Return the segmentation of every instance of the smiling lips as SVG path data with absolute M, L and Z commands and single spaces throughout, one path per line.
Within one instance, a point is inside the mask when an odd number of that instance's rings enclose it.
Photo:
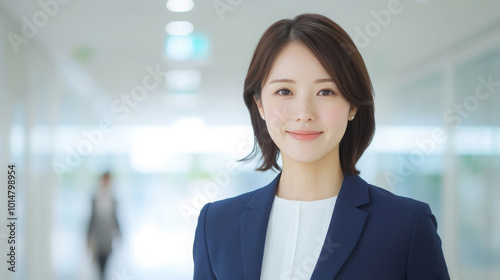
M 315 139 L 319 137 L 322 133 L 321 131 L 305 130 L 294 130 L 292 131 L 287 131 L 291 137 L 297 140 L 302 141 L 310 141 Z

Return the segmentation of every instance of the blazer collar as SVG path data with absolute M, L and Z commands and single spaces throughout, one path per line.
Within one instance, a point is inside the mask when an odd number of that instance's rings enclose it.
M 318 260 L 312 275 L 311 280 L 318 280 L 327 278 L 334 279 L 345 262 L 355 247 L 362 233 L 368 214 L 369 213 L 357 208 L 370 202 L 369 193 L 369 185 L 357 175 L 345 175 L 336 203 L 324 243 Z
M 318 260 L 310 280 L 316 280 L 328 278 L 334 278 L 354 248 L 362 232 L 368 214 L 364 211 L 356 208 L 370 202 L 368 184 L 357 175 L 345 175 L 336 203 L 327 234 Z M 245 280 L 260 279 L 261 269 L 268 222 L 272 205 L 281 174 L 281 171 L 269 184 L 257 191 L 247 204 L 248 210 L 241 214 L 241 248 Z
M 241 247 L 243 266 L 245 278 L 247 280 L 260 279 L 264 248 L 265 241 L 270 213 L 279 180 L 281 176 L 281 171 L 275 178 L 275 179 L 266 186 L 256 191 L 254 195 L 247 204 L 248 210 L 241 215 Z

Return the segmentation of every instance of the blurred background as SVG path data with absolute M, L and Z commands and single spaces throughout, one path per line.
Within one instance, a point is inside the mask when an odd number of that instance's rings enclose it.
M 5 260 L 10 252 L 8 222 L 7 172 L 9 163 L 16 165 L 16 273 L 7 270 L 11 265 L 2 260 L 0 278 L 6 280 L 97 279 L 98 271 L 87 245 L 87 232 L 92 213 L 92 201 L 100 185 L 100 175 L 109 170 L 112 174 L 110 183 L 121 235 L 114 239 L 106 270 L 107 279 L 192 279 L 192 245 L 198 214 L 203 204 L 256 189 L 270 182 L 277 173 L 254 171 L 257 161 L 245 164 L 235 162 L 250 152 L 253 142 L 250 120 L 242 98 L 243 82 L 254 48 L 265 29 L 277 20 L 308 12 L 322 13 L 337 22 L 350 34 L 364 57 L 375 89 L 377 130 L 374 140 L 358 164 L 362 177 L 369 182 L 399 194 L 428 202 L 436 216 L 446 258 L 452 279 L 500 279 L 500 59 L 500 1 L 435 0 L 309 1 L 219 0 L 201 1 L 179 0 L 126 1 L 64 0 L 0 0 L 0 92 L 1 132 L 0 259 Z

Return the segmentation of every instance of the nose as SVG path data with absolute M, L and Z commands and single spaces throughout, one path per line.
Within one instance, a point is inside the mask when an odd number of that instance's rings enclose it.
M 305 96 L 301 97 L 295 98 L 294 106 L 293 107 L 295 108 L 293 118 L 297 121 L 314 121 L 316 117 L 315 116 L 315 107 L 312 100 L 307 96 Z

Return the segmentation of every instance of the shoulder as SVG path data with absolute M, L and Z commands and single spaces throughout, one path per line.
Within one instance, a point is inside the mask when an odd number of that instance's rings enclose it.
M 398 224 L 408 228 L 412 228 L 421 221 L 426 220 L 431 227 L 437 230 L 437 222 L 435 217 L 432 213 L 430 207 L 427 203 L 411 198 L 397 195 L 385 189 L 372 185 L 368 184 L 370 203 L 362 207 L 369 212 L 375 220 L 385 220 L 384 224 L 393 225 Z
M 209 247 L 215 246 L 216 247 L 222 248 L 223 244 L 233 244 L 235 241 L 231 239 L 239 236 L 240 225 L 242 214 L 250 210 L 247 206 L 248 204 L 256 195 L 260 191 L 265 188 L 263 187 L 256 190 L 252 191 L 233 197 L 217 201 L 206 203 L 201 210 L 198 219 L 197 235 L 200 236 L 199 229 L 201 224 L 203 228 L 205 239 Z M 215 244 L 220 244 L 217 246 L 213 245 Z
M 280 172 L 271 182 L 266 185 L 252 191 L 247 192 L 240 195 L 225 199 L 209 203 L 201 210 L 206 212 L 207 219 L 211 216 L 215 217 L 218 220 L 223 220 L 237 217 L 239 218 L 242 213 L 249 210 L 262 205 L 271 205 L 274 198 L 275 190 L 281 174 Z
M 351 175 L 344 177 L 344 182 L 339 194 L 339 202 L 341 201 L 345 204 L 365 210 L 371 213 L 383 213 L 388 215 L 392 212 L 396 212 L 400 215 L 414 212 L 421 207 L 427 205 L 426 203 L 410 198 L 398 195 L 395 194 L 387 190 L 368 183 L 358 175 Z
M 398 266 L 406 275 L 407 279 L 448 279 L 441 247 L 441 241 L 437 232 L 437 222 L 427 203 L 414 199 L 397 195 L 387 190 L 367 183 L 356 178 L 356 184 L 349 185 L 356 187 L 351 192 L 364 197 L 360 204 L 354 205 L 357 209 L 366 213 L 362 236 L 357 245 L 360 251 L 358 260 L 364 259 L 371 260 L 377 258 L 380 269 L 390 271 Z
M 411 198 L 397 195 L 387 190 L 380 187 L 369 184 L 368 185 L 371 203 L 389 208 L 402 209 L 416 209 L 427 203 Z
M 247 205 L 258 192 L 263 191 L 265 187 L 261 187 L 261 188 L 251 191 L 242 194 L 237 196 L 224 199 L 208 203 L 203 207 L 202 211 L 205 215 L 208 222 L 217 224 L 220 222 L 225 223 L 232 220 L 237 218 L 239 219 L 240 215 L 248 209 Z
M 365 184 L 370 201 L 357 208 L 367 213 L 368 217 L 365 230 L 373 237 L 377 237 L 372 242 L 376 241 L 385 246 L 400 246 L 403 244 L 412 244 L 415 239 L 421 238 L 426 241 L 437 240 L 437 221 L 428 204 L 415 199 L 397 195 L 389 191 L 373 185 Z M 408 246 L 402 246 L 408 249 Z M 393 248 L 395 251 L 399 248 Z

